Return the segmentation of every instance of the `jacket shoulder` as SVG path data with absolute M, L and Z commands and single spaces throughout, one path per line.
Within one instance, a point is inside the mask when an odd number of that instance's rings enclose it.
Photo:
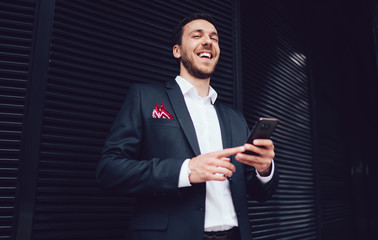
M 161 101 L 161 99 L 165 99 L 166 93 L 166 88 L 164 83 L 160 83 L 159 82 L 155 83 L 133 83 L 128 91 L 126 95 L 126 102 L 128 99 L 134 102 L 135 102 L 136 98 L 143 102 L 156 101 Z
M 134 90 L 138 89 L 138 90 L 143 92 L 146 91 L 161 91 L 165 89 L 166 89 L 165 85 L 164 83 L 156 82 L 154 83 L 133 83 L 130 88 L 130 90 Z
M 244 116 L 243 115 L 239 110 L 232 106 L 228 104 L 220 102 L 216 102 L 217 106 L 223 109 L 229 116 L 234 117 L 239 117 L 243 119 L 244 119 Z

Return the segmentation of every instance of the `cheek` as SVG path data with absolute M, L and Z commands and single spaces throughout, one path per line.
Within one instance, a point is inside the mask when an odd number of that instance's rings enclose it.
M 196 50 L 201 48 L 201 46 L 200 42 L 196 41 L 192 41 L 188 42 L 186 50 L 193 53 L 197 51 Z
M 216 49 L 217 55 L 217 57 L 219 57 L 221 52 L 220 51 L 220 47 L 217 45 L 215 49 Z

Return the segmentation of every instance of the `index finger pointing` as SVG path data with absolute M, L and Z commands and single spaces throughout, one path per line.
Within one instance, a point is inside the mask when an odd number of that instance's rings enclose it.
M 237 153 L 244 152 L 245 150 L 244 146 L 238 146 L 240 147 L 228 148 L 224 149 L 217 152 L 217 156 L 222 158 L 237 154 Z

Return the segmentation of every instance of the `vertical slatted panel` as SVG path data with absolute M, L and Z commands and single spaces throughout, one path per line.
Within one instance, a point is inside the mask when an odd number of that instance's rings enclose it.
M 0 211 L 0 239 L 13 239 L 16 228 L 16 198 L 18 174 L 22 135 L 26 96 L 26 92 L 29 70 L 29 64 L 30 60 L 34 13 L 35 8 L 34 4 L 30 2 L 20 1 L 16 3 L 13 1 L 1 1 L 0 4 Z
M 378 239 L 378 193 L 376 190 L 376 183 L 378 183 L 378 163 L 373 156 L 375 156 L 375 139 L 378 134 L 378 128 L 376 125 L 371 132 L 369 130 L 367 138 L 372 140 L 368 142 L 370 142 L 371 150 L 371 154 L 369 158 L 369 176 L 370 174 L 369 182 L 372 182 L 369 185 L 370 202 L 371 210 L 370 220 L 371 222 L 371 234 L 374 238 Z M 375 55 L 375 72 L 374 70 L 375 76 L 373 79 L 377 80 L 378 76 L 378 65 L 377 67 L 378 59 L 378 1 L 371 1 L 372 9 L 373 26 Z M 377 112 L 375 105 L 378 101 L 378 96 L 372 93 L 378 90 L 378 81 L 372 81 L 367 87 L 369 88 L 372 94 L 369 94 L 369 98 L 370 105 L 366 106 L 365 107 L 370 114 L 371 109 L 375 109 L 375 112 Z
M 314 91 L 317 97 L 316 106 L 317 115 L 313 117 L 317 125 L 317 179 L 318 201 L 320 214 L 319 219 L 320 238 L 324 240 L 339 239 L 368 239 L 366 212 L 370 210 L 366 203 L 365 199 L 364 161 L 362 152 L 365 153 L 366 145 L 354 139 L 361 139 L 361 123 L 358 116 L 366 116 L 363 112 L 364 107 L 368 105 L 357 95 L 369 95 L 366 91 L 361 92 L 361 86 L 368 86 L 365 81 L 369 78 L 368 64 L 363 56 L 368 52 L 364 31 L 367 26 L 358 22 L 369 15 L 362 12 L 361 6 L 367 1 L 352 3 L 340 1 L 335 1 L 326 8 L 318 2 L 310 2 L 312 19 L 310 42 L 312 50 L 312 66 L 314 73 Z M 358 173 L 354 177 L 350 167 L 355 164 Z
M 232 5 L 230 1 L 221 3 L 213 7 L 211 3 L 203 1 L 200 7 L 190 1 L 148 1 L 143 2 L 125 1 L 70 1 L 56 0 L 54 18 L 44 116 L 33 230 L 33 239 L 122 239 L 132 211 L 133 199 L 99 192 L 95 179 L 95 170 L 104 141 L 111 124 L 125 98 L 129 86 L 134 82 L 164 82 L 174 78 L 179 71 L 172 53 L 170 42 L 171 30 L 178 20 L 189 13 L 206 10 L 219 20 L 221 39 L 222 55 L 217 74 L 213 83 L 214 87 L 223 95 L 220 100 L 232 104 L 233 87 L 232 55 Z
M 280 184 L 272 200 L 261 204 L 250 201 L 250 214 L 254 239 L 317 239 L 316 211 L 313 158 L 312 153 L 311 114 L 309 83 L 307 76 L 307 64 L 304 51 L 300 48 L 301 44 L 295 24 L 288 9 L 278 0 L 271 0 L 249 5 L 243 8 L 242 22 L 243 76 L 243 107 L 244 113 L 251 127 L 258 117 L 276 117 L 281 121 L 272 137 L 276 147 L 276 154 L 275 161 L 280 171 Z

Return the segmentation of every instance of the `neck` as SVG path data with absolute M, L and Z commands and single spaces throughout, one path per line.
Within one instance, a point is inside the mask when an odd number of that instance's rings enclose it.
M 189 82 L 195 87 L 197 91 L 199 96 L 204 97 L 208 96 L 209 90 L 210 77 L 206 79 L 203 79 L 197 78 L 193 76 L 186 71 L 180 71 L 180 76 L 182 77 Z

